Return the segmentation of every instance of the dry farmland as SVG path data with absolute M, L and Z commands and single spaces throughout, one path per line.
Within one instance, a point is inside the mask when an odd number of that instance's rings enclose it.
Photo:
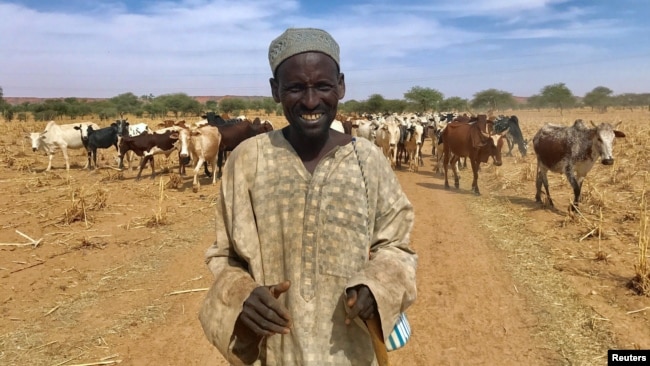
M 528 156 L 504 157 L 504 166 L 483 165 L 479 174 L 480 198 L 470 193 L 471 171 L 461 171 L 460 190 L 444 190 L 442 177 L 432 172 L 431 141 L 427 140 L 423 149 L 425 166 L 413 174 L 404 167 L 397 174 L 417 213 L 411 241 L 419 256 L 418 299 L 408 313 L 415 335 L 406 347 L 389 355 L 394 365 L 470 364 L 605 365 L 608 348 L 650 348 L 650 297 L 639 295 L 628 286 L 640 262 L 639 243 L 647 242 L 646 213 L 641 199 L 650 185 L 646 178 L 650 169 L 650 111 L 615 110 L 599 114 L 585 109 L 565 111 L 563 116 L 556 110 L 505 112 L 517 114 L 524 136 L 529 140 L 545 121 L 569 125 L 577 118 L 599 122 L 624 121 L 619 128 L 628 136 L 615 142 L 613 166 L 596 165 L 585 180 L 579 214 L 567 210 L 573 192 L 565 178 L 549 172 L 550 190 L 556 209 L 535 204 L 535 158 L 531 144 Z M 0 365 L 78 365 L 85 364 L 174 365 L 226 365 L 218 353 L 205 341 L 196 315 L 211 278 L 201 257 L 213 238 L 216 188 L 204 177 L 199 193 L 192 193 L 191 178 L 177 176 L 177 157 L 156 158 L 157 179 L 149 179 L 150 168 L 144 169 L 142 181 L 135 182 L 136 171 L 116 171 L 115 149 L 100 150 L 98 171 L 84 171 L 85 151 L 71 150 L 71 169 L 67 173 L 60 151 L 54 156 L 52 172 L 44 172 L 48 160 L 41 152 L 33 153 L 23 133 L 42 130 L 45 123 L 0 123 L 0 293 Z M 270 117 L 277 129 L 284 124 L 280 118 Z

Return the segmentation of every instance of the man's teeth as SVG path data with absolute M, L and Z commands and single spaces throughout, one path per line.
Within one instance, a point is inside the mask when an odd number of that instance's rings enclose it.
M 302 115 L 302 119 L 309 121 L 314 121 L 319 119 L 322 115 L 323 114 L 304 114 L 306 115 Z

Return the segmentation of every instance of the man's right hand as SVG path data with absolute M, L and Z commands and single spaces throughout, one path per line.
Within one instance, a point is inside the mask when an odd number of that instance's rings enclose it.
M 274 334 L 289 334 L 291 325 L 291 318 L 288 311 L 277 299 L 280 295 L 288 290 L 291 284 L 289 280 L 278 284 L 269 286 L 262 286 L 255 288 L 244 302 L 242 311 L 239 317 L 238 321 L 256 335 L 260 337 L 270 336 Z

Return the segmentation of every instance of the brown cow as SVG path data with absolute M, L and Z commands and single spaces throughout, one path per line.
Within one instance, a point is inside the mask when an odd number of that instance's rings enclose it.
M 221 125 L 217 126 L 221 135 L 221 142 L 217 161 L 217 165 L 219 169 L 217 177 L 221 177 L 223 164 L 226 158 L 226 153 L 231 151 L 246 139 L 256 135 L 268 132 L 273 130 L 273 127 L 271 123 L 267 121 L 256 124 L 246 120 L 245 120 L 234 123 Z M 206 168 L 206 174 L 208 174 L 207 167 Z
M 472 190 L 476 195 L 481 195 L 477 183 L 479 166 L 481 162 L 486 163 L 491 156 L 496 166 L 502 165 L 501 156 L 501 151 L 504 142 L 503 138 L 507 132 L 506 130 L 499 134 L 494 135 L 490 135 L 483 129 L 487 128 L 484 117 L 479 117 L 478 122 L 472 123 L 453 122 L 447 125 L 442 134 L 444 156 L 443 163 L 445 178 L 445 188 L 449 190 L 448 175 L 448 168 L 451 163 L 453 168 L 455 183 L 455 187 L 459 189 L 459 180 L 458 169 L 456 164 L 461 157 L 469 157 L 473 173 Z
M 139 171 L 136 180 L 140 179 L 142 171 L 147 161 L 150 161 L 152 171 L 151 178 L 155 177 L 154 159 L 153 155 L 163 153 L 168 157 L 176 148 L 176 143 L 179 138 L 178 126 L 151 133 L 145 132 L 140 135 L 132 137 L 123 137 L 119 146 L 120 163 L 119 164 L 120 170 L 123 166 L 123 160 L 124 156 L 128 151 L 132 151 L 138 156 L 142 158 L 140 164 Z
M 593 128 L 589 128 L 578 118 L 571 127 L 546 124 L 533 136 L 533 144 L 537 159 L 536 193 L 535 198 L 537 202 L 541 202 L 541 187 L 544 186 L 549 205 L 554 206 L 549 193 L 547 174 L 548 171 L 565 174 L 574 191 L 574 200 L 569 209 L 575 210 L 579 202 L 583 180 L 594 165 L 595 161 L 600 158 L 603 165 L 612 165 L 614 161 L 612 150 L 615 137 L 625 137 L 624 133 L 615 129 L 619 126 L 621 121 L 613 126 L 608 123 L 602 123 L 597 126 L 591 122 Z

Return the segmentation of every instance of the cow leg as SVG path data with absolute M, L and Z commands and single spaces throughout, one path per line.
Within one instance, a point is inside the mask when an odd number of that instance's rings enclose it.
M 442 162 L 443 160 L 443 169 L 444 173 L 445 181 L 444 185 L 445 189 L 450 189 L 450 187 L 448 181 L 448 166 L 450 159 L 450 152 L 444 150 Z
M 574 200 L 570 207 L 571 210 L 574 211 L 577 209 L 579 202 L 581 191 L 582 179 L 578 180 L 573 172 L 574 168 L 571 164 L 567 164 L 567 166 L 565 169 L 565 174 L 573 189 L 574 193 Z
M 205 175 L 209 178 L 213 176 L 213 174 L 214 173 L 210 173 L 207 162 L 204 162 L 203 166 Z M 214 172 L 215 167 L 213 165 L 213 172 Z
M 480 191 L 479 190 L 477 180 L 478 182 L 478 170 L 480 162 L 479 161 L 474 159 L 470 159 L 470 163 L 472 170 L 473 173 L 472 190 L 476 195 L 480 195 Z
M 50 171 L 51 169 L 52 164 L 52 160 L 54 155 L 53 153 L 48 153 L 48 160 L 49 158 L 48 167 L 47 165 L 46 171 Z
M 536 197 L 535 195 L 536 202 L 541 202 L 541 189 L 542 185 L 544 186 L 547 198 L 550 206 L 553 207 L 553 203 L 549 191 L 547 175 L 547 171 L 545 168 L 541 167 L 539 163 L 538 164 L 536 180 Z
M 87 150 L 87 159 L 88 165 L 87 163 L 88 169 L 88 170 L 92 170 L 92 150 L 88 149 L 90 150 Z
M 151 155 L 150 158 L 150 164 L 152 172 L 151 175 L 150 179 L 155 179 L 156 174 L 155 169 L 155 159 L 153 155 Z
M 146 156 L 143 156 L 140 162 L 139 170 L 137 175 L 136 177 L 136 181 L 140 180 L 142 171 L 147 161 L 151 156 L 150 156 L 144 155 Z
M 512 137 L 508 134 L 506 134 L 506 141 L 508 145 L 509 150 L 508 151 L 507 156 L 511 156 L 512 158 L 512 151 L 514 147 L 514 142 L 512 141 Z
M 98 167 L 97 162 L 97 148 L 94 148 L 92 152 L 93 161 L 95 169 L 99 168 Z
M 182 176 L 186 175 L 185 174 L 185 165 L 188 161 L 189 157 L 185 157 L 185 158 L 181 156 L 181 152 L 179 149 L 178 153 L 179 165 L 179 174 Z
M 217 176 L 216 157 L 215 159 L 211 159 L 210 165 L 213 170 L 212 179 L 212 184 L 215 185 L 216 183 L 216 178 L 217 180 L 216 174 Z
M 124 167 L 124 154 L 120 154 L 119 157 L 118 169 L 122 170 Z M 129 165 L 130 167 L 130 164 Z
M 218 153 L 217 163 L 218 169 L 218 173 L 217 177 L 220 178 L 221 178 L 222 174 L 222 168 L 224 157 L 224 151 L 220 149 Z
M 201 166 L 203 166 L 206 162 L 202 155 L 200 156 L 198 160 L 197 164 L 194 169 L 193 186 L 193 192 L 196 193 L 199 191 L 200 185 L 198 178 L 198 176 Z
M 460 157 L 453 154 L 452 158 L 449 163 L 452 168 L 452 170 L 454 174 L 454 184 L 455 188 L 459 189 L 459 182 L 460 178 L 459 171 L 460 171 L 459 166 Z
M 69 171 L 70 166 L 69 161 L 69 157 L 67 149 L 67 146 L 60 146 L 61 150 L 62 151 L 66 166 L 66 171 Z

